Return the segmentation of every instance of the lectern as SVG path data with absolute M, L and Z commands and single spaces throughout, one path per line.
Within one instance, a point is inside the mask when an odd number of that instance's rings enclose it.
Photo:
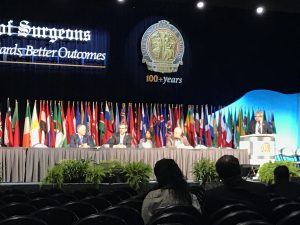
M 242 149 L 248 149 L 248 153 L 250 158 L 250 165 L 261 165 L 267 162 L 276 160 L 275 159 L 275 135 L 273 134 L 254 134 L 250 135 L 240 136 L 240 141 L 239 148 Z

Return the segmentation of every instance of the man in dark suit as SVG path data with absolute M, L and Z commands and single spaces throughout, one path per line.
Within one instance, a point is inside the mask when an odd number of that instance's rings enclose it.
M 93 140 L 91 136 L 86 134 L 86 126 L 83 124 L 79 124 L 77 127 L 77 133 L 73 134 L 70 139 L 70 147 L 75 148 L 85 148 L 94 147 L 95 145 Z
M 204 193 L 203 207 L 202 207 L 204 216 L 207 218 L 219 209 L 229 204 L 233 204 L 240 203 L 244 204 L 251 210 L 257 211 L 267 217 L 269 217 L 270 213 L 270 202 L 267 196 L 267 188 L 264 184 L 246 181 L 247 180 L 242 179 L 240 165 L 238 159 L 231 155 L 223 155 L 216 163 L 216 170 L 219 176 L 223 183 L 223 185 L 207 191 Z
M 272 134 L 272 130 L 268 123 L 268 122 L 263 120 L 263 112 L 261 111 L 257 111 L 255 116 L 255 120 L 252 120 L 249 124 L 248 130 L 247 134 Z
M 132 146 L 132 139 L 131 135 L 127 133 L 127 129 L 128 129 L 127 125 L 122 123 L 119 127 L 119 132 L 116 133 L 112 135 L 112 136 L 109 143 L 110 143 L 110 147 L 117 148 L 128 148 Z
M 275 183 L 269 186 L 269 191 L 283 197 L 285 197 L 293 201 L 296 201 L 300 196 L 300 184 L 293 182 L 290 181 L 290 175 L 288 167 L 284 165 L 280 166 L 277 166 L 274 171 L 274 177 Z

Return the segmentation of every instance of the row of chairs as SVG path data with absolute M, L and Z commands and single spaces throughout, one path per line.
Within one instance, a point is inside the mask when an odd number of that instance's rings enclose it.
M 43 215 L 41 218 L 49 224 L 57 224 L 61 222 L 62 225 L 72 224 L 80 219 L 93 214 L 101 213 L 114 205 L 118 204 L 123 207 L 130 207 L 130 210 L 135 210 L 140 218 L 140 213 L 144 196 L 140 196 L 132 189 L 121 189 L 110 193 L 102 193 L 96 192 L 92 196 L 89 191 L 88 194 L 82 191 L 75 193 L 64 193 L 63 191 L 57 190 L 49 193 L 41 192 L 26 194 L 19 192 L 13 194 L 9 191 L 7 196 L 3 194 L 1 198 L 0 215 L 0 220 L 7 222 L 11 220 L 17 223 L 16 220 L 30 220 L 29 217 L 38 218 L 38 215 Z M 64 215 L 62 220 L 59 214 Z M 52 222 L 50 218 L 54 219 L 56 222 Z M 58 222 L 56 218 L 60 218 Z

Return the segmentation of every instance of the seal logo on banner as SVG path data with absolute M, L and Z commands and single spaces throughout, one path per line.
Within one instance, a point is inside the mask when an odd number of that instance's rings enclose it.
M 148 70 L 156 72 L 165 73 L 170 73 L 177 72 L 179 65 L 183 65 L 182 59 L 184 52 L 184 42 L 181 34 L 177 28 L 165 20 L 162 20 L 157 23 L 152 25 L 147 29 L 143 35 L 141 42 L 141 49 L 143 57 L 142 62 L 146 63 Z

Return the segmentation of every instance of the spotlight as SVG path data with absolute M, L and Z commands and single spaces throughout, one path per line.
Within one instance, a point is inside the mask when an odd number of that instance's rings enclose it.
M 116 0 L 120 3 L 126 2 L 125 1 L 125 0 Z
M 260 15 L 264 14 L 265 10 L 266 9 L 262 6 L 260 6 L 256 8 L 256 13 Z
M 199 1 L 197 4 L 197 8 L 199 9 L 203 9 L 205 7 L 205 3 L 203 1 Z

